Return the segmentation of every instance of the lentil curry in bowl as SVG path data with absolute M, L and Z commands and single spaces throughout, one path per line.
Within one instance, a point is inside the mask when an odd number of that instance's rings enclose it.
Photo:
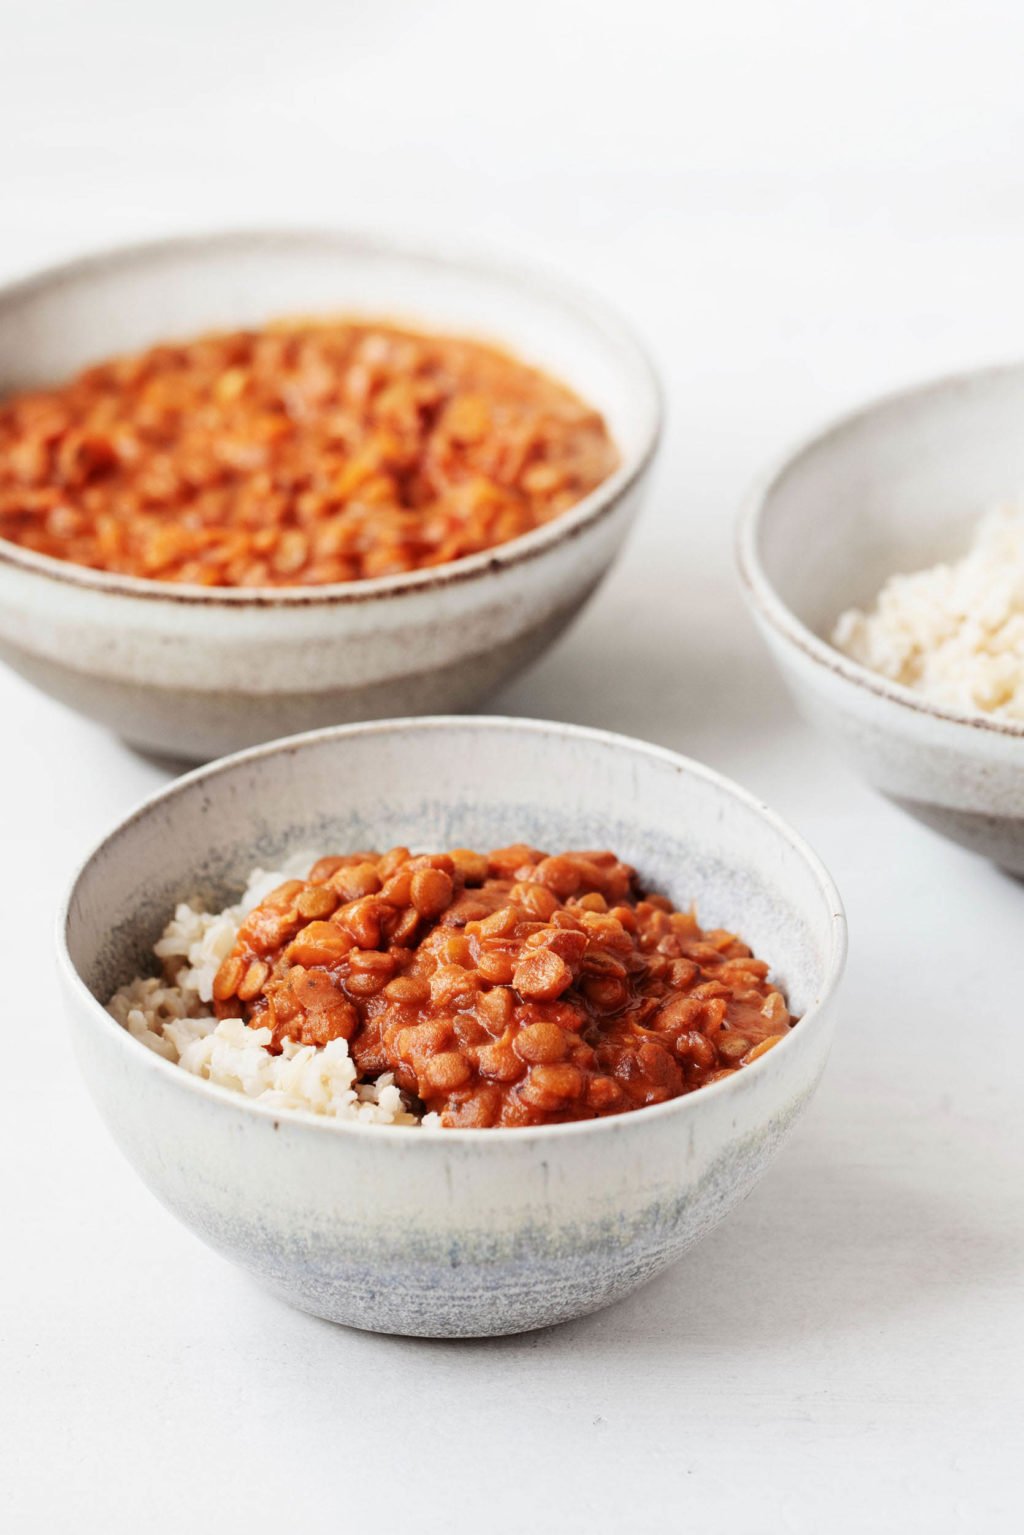
M 188 1226 L 296 1305 L 360 1327 L 437 1336 L 478 1335 L 549 1324 L 611 1302 L 671 1263 L 754 1185 L 814 1090 L 827 1056 L 845 944 L 839 897 L 812 854 L 758 803 L 711 772 L 657 748 L 573 726 L 481 717 L 398 721 L 338 728 L 256 749 L 179 779 L 125 820 L 86 861 L 66 908 L 60 954 L 77 1054 L 101 1113 L 141 1176 Z
M 0 473 L 0 657 L 38 686 L 146 749 L 197 760 L 321 724 L 470 708 L 543 652 L 579 611 L 612 565 L 639 508 L 661 427 L 658 387 L 641 347 L 604 306 L 548 280 L 342 234 L 284 232 L 169 240 L 72 263 L 0 291 Z
M 137 979 L 114 996 L 109 1009 L 141 1042 L 198 1075 L 275 1103 L 368 1122 L 415 1123 L 425 1115 L 445 1127 L 537 1126 L 612 1115 L 664 1102 L 725 1078 L 781 1041 L 792 1023 L 783 995 L 767 980 L 769 967 L 730 931 L 701 929 L 693 911 L 676 911 L 667 898 L 642 890 L 635 870 L 607 851 L 545 855 L 523 843 L 482 854 L 467 849 L 413 856 L 408 849 L 317 858 L 304 877 L 287 878 L 260 896 L 273 877 L 256 870 L 242 904 L 214 916 L 181 904 L 154 948 L 163 976 Z
M 506 543 L 557 517 L 599 486 L 617 466 L 617 454 L 602 416 L 548 376 L 483 343 L 362 322 L 324 320 L 270 326 L 159 346 L 91 366 L 68 383 L 0 401 L 0 537 L 40 554 L 120 575 L 214 587 L 276 587 L 338 583 L 431 568 Z

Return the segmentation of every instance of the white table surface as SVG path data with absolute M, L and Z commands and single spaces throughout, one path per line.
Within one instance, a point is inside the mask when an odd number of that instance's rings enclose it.
M 678 1266 L 617 1308 L 556 1331 L 487 1343 L 425 1343 L 358 1335 L 290 1312 L 205 1248 L 158 1207 L 107 1139 L 70 1061 L 50 954 L 53 910 L 78 854 L 164 774 L 104 734 L 0 672 L 4 1037 L 12 1084 L 0 1117 L 4 1228 L 0 1275 L 0 1525 L 12 1531 L 346 1530 L 814 1532 L 1019 1530 L 1024 1323 L 1024 1035 L 1021 994 L 1024 888 L 875 800 L 796 718 L 738 601 L 729 548 L 736 504 L 762 463 L 829 414 L 904 380 L 1024 351 L 1024 201 L 1021 194 L 1023 13 L 1011 4 L 865 0 L 855 6 L 732 0 L 714 7 L 537 0 L 497 8 L 464 0 L 144 5 L 7 0 L 0 54 L 0 275 L 129 236 L 216 224 L 331 222 L 450 235 L 564 268 L 618 302 L 647 334 L 667 383 L 671 419 L 651 504 L 624 560 L 571 636 L 493 703 L 496 709 L 580 721 L 641 735 L 704 759 L 756 790 L 811 839 L 847 900 L 852 938 L 843 1027 L 819 1098 L 749 1202 Z

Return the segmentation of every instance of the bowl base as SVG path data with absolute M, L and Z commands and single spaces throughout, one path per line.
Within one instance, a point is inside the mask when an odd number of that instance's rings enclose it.
M 987 858 L 1015 877 L 1024 877 L 1024 818 L 991 815 L 935 805 L 893 795 L 887 795 L 891 802 L 931 829 L 971 851 Z
M 0 659 L 35 686 L 68 707 L 102 725 L 141 752 L 171 761 L 178 770 L 274 739 L 328 726 L 392 717 L 470 712 L 537 658 L 562 634 L 599 585 L 600 575 L 571 597 L 510 639 L 426 671 L 411 670 L 374 683 L 309 691 L 266 692 L 163 686 L 96 675 L 16 646 L 0 636 Z
M 460 1295 L 442 1295 L 439 1290 L 409 1295 L 404 1305 L 391 1289 L 378 1294 L 358 1293 L 347 1287 L 313 1286 L 291 1278 L 284 1282 L 250 1269 L 260 1287 L 294 1309 L 333 1324 L 387 1336 L 448 1340 L 512 1336 L 560 1325 L 606 1309 L 642 1287 L 683 1256 L 682 1250 L 655 1254 L 634 1261 L 623 1271 L 604 1276 L 587 1289 L 563 1284 L 529 1288 L 519 1293 L 506 1282 L 483 1283 Z

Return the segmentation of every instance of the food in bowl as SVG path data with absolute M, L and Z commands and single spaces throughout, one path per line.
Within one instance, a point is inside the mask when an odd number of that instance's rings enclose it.
M 567 384 L 598 411 L 617 455 L 617 467 L 592 493 L 524 536 L 458 560 L 372 579 L 272 586 L 208 586 L 121 574 L 47 556 L 0 536 L 0 659 L 40 689 L 148 751 L 202 761 L 265 741 L 341 722 L 473 709 L 547 649 L 589 601 L 617 557 L 643 503 L 660 434 L 661 410 L 657 380 L 642 349 L 614 312 L 573 287 L 436 252 L 424 253 L 340 231 L 236 231 L 153 242 L 62 265 L 0 289 L 0 399 L 44 391 L 101 357 L 139 355 L 162 335 L 189 338 L 217 331 L 258 331 L 273 316 L 409 316 L 408 324 L 441 336 L 486 336 Z
M 256 870 L 240 903 L 214 915 L 183 903 L 154 948 L 164 976 L 136 979 L 110 999 L 110 1011 L 137 1039 L 191 1072 L 280 1106 L 372 1122 L 475 1128 L 547 1125 L 614 1115 L 674 1099 L 730 1075 L 772 1049 L 795 1022 L 766 965 L 731 931 L 700 929 L 696 916 L 643 889 L 634 869 L 606 850 L 548 855 L 523 843 L 483 854 L 465 849 L 416 856 L 406 847 L 305 860 L 272 876 Z
M 602 415 L 550 376 L 481 341 L 364 322 L 315 320 L 280 324 L 157 346 L 90 366 L 64 385 L 15 396 L 0 405 L 0 536 L 26 549 L 93 569 L 148 579 L 215 587 L 314 586 L 400 574 L 443 564 L 505 543 L 557 517 L 597 488 L 618 467 L 619 457 Z
M 58 963 L 76 1057 L 103 1121 L 148 1188 L 197 1236 L 295 1306 L 348 1325 L 421 1336 L 479 1336 L 553 1324 L 609 1304 L 658 1274 L 707 1233 L 755 1186 L 795 1127 L 821 1080 L 832 1040 L 847 940 L 841 900 L 825 869 L 792 831 L 752 796 L 708 769 L 647 743 L 548 721 L 461 716 L 338 727 L 249 751 L 179 778 L 121 821 L 88 857 L 68 893 L 57 932 Z M 610 847 L 683 911 L 695 897 L 704 928 L 737 931 L 766 960 L 797 1024 L 758 1060 L 717 1083 L 642 1109 L 569 1123 L 476 1131 L 376 1125 L 282 1107 L 271 1098 L 229 1089 L 143 1046 L 105 1008 L 115 990 L 140 972 L 182 894 L 197 892 L 210 913 L 236 898 L 254 861 L 293 877 L 286 862 L 296 850 L 332 852 L 362 849 L 376 840 L 383 846 L 487 848 L 522 840 L 535 848 Z M 193 1009 L 212 1016 L 212 981 L 236 941 L 231 934 L 215 953 L 187 955 L 191 941 L 179 935 L 167 974 L 203 963 L 211 1002 Z
M 968 712 L 981 712 L 1001 719 L 1024 721 L 1024 511 L 1007 506 L 992 511 L 978 522 L 966 554 L 958 561 L 938 565 L 910 574 L 892 575 L 868 610 L 849 609 L 840 616 L 833 631 L 833 643 L 853 660 L 935 702 Z

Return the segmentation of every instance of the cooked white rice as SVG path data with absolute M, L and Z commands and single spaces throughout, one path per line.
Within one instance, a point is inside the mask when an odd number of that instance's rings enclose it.
M 1002 507 L 980 520 L 967 554 L 959 561 L 888 579 L 869 612 L 853 609 L 842 614 L 834 628 L 833 643 L 854 660 L 940 704 L 968 712 L 979 711 L 1009 720 L 1024 720 L 1024 511 Z
M 323 1047 L 301 1046 L 286 1039 L 281 1055 L 269 1053 L 270 1029 L 249 1029 L 240 1017 L 217 1021 L 211 1010 L 213 980 L 220 965 L 233 946 L 239 926 L 247 912 L 286 879 L 304 876 L 319 855 L 313 853 L 298 855 L 278 871 L 254 870 L 240 903 L 211 914 L 196 903 L 180 903 L 153 950 L 164 971 L 160 978 L 137 978 L 116 992 L 107 1006 L 114 1018 L 144 1045 L 193 1074 L 272 1106 L 368 1123 L 437 1126 L 438 1116 L 416 1117 L 389 1073 L 370 1084 L 360 1084 L 345 1039 L 333 1040 Z

